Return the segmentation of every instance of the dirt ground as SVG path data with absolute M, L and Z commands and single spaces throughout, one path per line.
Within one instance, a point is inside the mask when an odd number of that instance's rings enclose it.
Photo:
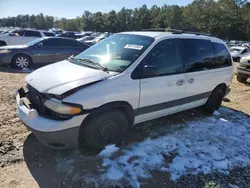
M 20 121 L 16 113 L 15 98 L 15 94 L 16 90 L 25 85 L 24 77 L 28 74 L 11 72 L 11 69 L 0 68 L 0 160 L 0 188 L 9 188 L 19 187 L 23 188 L 32 187 L 92 187 L 130 187 L 129 183 L 120 183 L 108 182 L 105 184 L 98 182 L 89 182 L 88 179 L 94 174 L 96 174 L 96 167 L 100 166 L 101 159 L 97 157 L 92 156 L 96 155 L 87 149 L 84 151 L 55 151 L 47 148 L 40 144 L 36 139 L 23 125 Z M 238 182 L 239 187 L 250 187 L 250 167 L 236 168 L 231 170 L 228 176 L 216 173 L 207 175 L 203 175 L 199 174 L 191 177 L 183 177 L 177 182 L 169 181 L 169 175 L 155 171 L 151 174 L 153 178 L 149 180 L 143 180 L 142 187 L 216 187 L 217 184 L 224 185 L 223 181 L 232 182 Z M 166 117 L 139 125 L 125 140 L 123 145 L 125 145 L 146 139 L 155 129 L 154 124 L 157 124 L 158 128 L 162 125 L 168 123 L 172 125 L 185 119 L 193 118 L 194 111 L 199 117 L 200 113 L 198 109 L 173 115 L 167 118 Z M 250 115 L 250 82 L 244 84 L 238 83 L 234 77 L 233 83 L 231 86 L 232 91 L 228 96 L 227 102 L 223 102 L 224 106 L 243 112 Z M 74 176 L 68 173 L 71 161 L 66 159 L 70 154 L 78 164 L 77 169 L 83 173 L 85 178 L 80 178 L 75 174 Z M 181 127 L 168 126 L 169 132 L 181 128 Z

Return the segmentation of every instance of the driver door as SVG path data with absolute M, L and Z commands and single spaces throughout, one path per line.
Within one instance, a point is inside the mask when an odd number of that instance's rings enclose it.
M 143 75 L 140 84 L 140 95 L 139 108 L 136 113 L 136 122 L 140 122 L 149 120 L 153 119 L 173 113 L 178 112 L 180 108 L 183 101 L 184 93 L 186 85 L 185 83 L 184 68 L 183 63 L 179 49 L 179 39 L 166 39 L 156 44 L 149 54 L 145 58 L 142 63 L 142 67 L 148 66 L 153 67 L 157 71 L 157 75 L 147 76 Z
M 34 62 L 39 63 L 53 63 L 57 61 L 58 48 L 57 46 L 53 46 L 57 44 L 55 39 L 51 38 L 48 39 L 44 40 L 32 47 L 32 50 Z

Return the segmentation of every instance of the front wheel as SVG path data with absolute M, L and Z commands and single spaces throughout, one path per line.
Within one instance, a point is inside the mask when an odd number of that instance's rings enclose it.
M 204 112 L 210 114 L 211 114 L 216 110 L 218 110 L 221 105 L 225 94 L 225 90 L 221 87 L 217 87 L 211 94 L 208 99 L 206 103 L 202 106 Z
M 12 65 L 12 67 L 20 69 L 27 68 L 29 68 L 30 67 L 32 62 L 30 57 L 26 55 L 22 54 L 18 55 L 17 55 L 14 57 L 11 65 Z
M 96 117 L 92 118 L 83 129 L 83 134 L 85 142 L 92 148 L 98 150 L 104 149 L 106 145 L 112 144 L 116 144 L 120 142 L 123 138 L 128 129 L 128 121 L 126 117 L 122 112 L 118 111 L 110 111 L 101 114 Z

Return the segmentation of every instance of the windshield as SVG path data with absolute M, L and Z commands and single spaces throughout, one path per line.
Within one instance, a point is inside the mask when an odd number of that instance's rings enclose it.
M 25 44 L 27 46 L 32 46 L 42 41 L 43 40 L 45 40 L 43 38 L 40 38 L 36 39 L 32 41 Z
M 116 34 L 109 37 L 92 46 L 83 52 L 76 56 L 76 58 L 83 59 L 88 59 L 92 61 L 96 62 L 107 68 L 108 70 L 116 72 L 122 72 L 140 56 L 149 46 L 153 43 L 154 39 L 150 37 L 130 34 Z

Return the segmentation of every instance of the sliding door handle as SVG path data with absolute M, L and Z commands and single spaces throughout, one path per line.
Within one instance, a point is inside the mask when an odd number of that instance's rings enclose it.
M 193 83 L 194 82 L 194 78 L 189 78 L 188 81 L 188 83 Z
M 176 83 L 177 86 L 180 86 L 184 84 L 184 80 L 182 78 L 180 81 L 179 79 Z

